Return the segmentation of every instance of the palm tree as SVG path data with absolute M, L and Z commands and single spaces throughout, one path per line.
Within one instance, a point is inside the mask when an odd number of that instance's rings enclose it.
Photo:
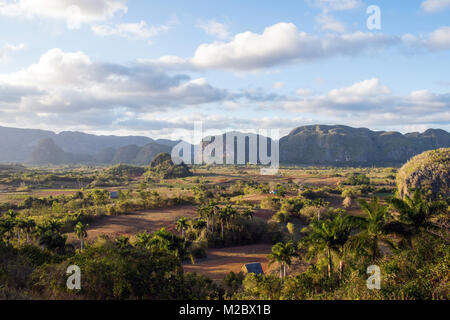
M 244 217 L 248 219 L 253 219 L 255 213 L 254 212 L 254 211 L 249 208 L 247 208 L 240 214 Z
M 187 229 L 188 225 L 188 220 L 187 218 L 183 216 L 184 217 L 179 218 L 176 223 L 176 229 L 179 231 L 181 231 L 183 239 L 185 236 L 185 230 Z
M 6 214 L 6 216 L 8 219 L 15 220 L 18 214 L 14 211 L 10 209 Z
M 116 239 L 115 238 L 115 243 L 120 250 L 126 250 L 130 248 L 131 246 L 130 241 L 129 243 L 129 238 L 125 236 L 121 236 Z
M 192 228 L 197 231 L 197 235 L 201 235 L 201 230 L 207 228 L 207 222 L 201 218 L 199 219 L 191 220 L 190 222 L 191 228 Z
M 136 245 L 140 246 L 145 247 L 149 246 L 152 236 L 151 234 L 147 233 L 147 231 L 144 231 L 144 232 L 137 234 L 136 235 Z
M 15 226 L 15 222 L 13 220 L 9 219 L 3 219 L 1 220 L 0 221 L 0 233 L 1 235 L 6 234 L 7 240 L 7 241 L 11 241 L 11 240 L 13 237 L 13 231 Z
M 58 232 L 60 231 L 62 226 L 61 222 L 58 221 L 54 219 L 52 219 L 43 223 L 43 224 L 37 227 L 41 230 L 49 230 L 53 232 Z
M 325 203 L 323 199 L 322 198 L 318 198 L 314 200 L 313 203 L 314 206 L 317 207 L 317 220 L 320 220 L 320 209 L 325 206 Z
M 202 219 L 196 219 L 191 222 L 192 226 L 195 230 L 199 231 L 205 228 L 207 225 L 206 221 Z
M 226 208 L 221 208 L 217 215 L 221 225 L 221 235 L 222 241 L 224 238 L 224 222 L 228 220 L 229 218 L 227 210 L 224 209 Z
M 219 210 L 218 217 L 220 221 L 221 225 L 221 233 L 222 241 L 224 238 L 224 224 L 229 222 L 232 218 L 236 216 L 237 212 L 231 205 L 225 205 L 227 206 L 223 207 Z
M 379 198 L 376 197 L 369 203 L 361 198 L 358 202 L 367 216 L 355 218 L 358 222 L 358 225 L 362 231 L 352 238 L 350 242 L 350 248 L 355 249 L 358 254 L 365 253 L 372 257 L 374 263 L 380 252 L 379 247 L 380 241 L 385 243 L 392 247 L 394 246 L 388 235 L 391 232 L 393 224 L 387 206 L 381 204 Z
M 74 228 L 75 233 L 80 241 L 80 251 L 83 252 L 84 246 L 84 240 L 87 236 L 87 232 L 86 230 L 88 226 L 89 225 L 82 223 L 80 220 L 75 226 L 75 230 Z
M 280 269 L 280 278 L 283 279 L 286 275 L 286 265 L 290 266 L 292 262 L 292 257 L 295 256 L 295 248 L 292 241 L 285 243 L 279 242 L 272 247 L 272 252 L 268 256 L 269 262 L 269 266 L 275 262 L 279 263 Z
M 5 215 L 6 217 L 0 221 L 0 232 L 3 234 L 7 233 L 7 240 L 10 241 L 14 238 L 14 230 L 17 226 L 18 225 L 17 214 L 13 210 L 9 210 Z M 20 239 L 20 233 L 19 231 L 18 236 Z
M 42 249 L 46 248 L 50 250 L 54 251 L 58 253 L 64 253 L 66 244 L 67 237 L 60 234 L 59 231 L 55 231 L 50 229 L 47 229 L 40 234 L 39 241 L 39 245 L 41 245 Z
M 26 229 L 27 225 L 27 221 L 22 219 L 16 218 L 16 223 L 15 223 L 17 231 L 17 237 L 19 244 L 21 240 L 21 232 Z
M 210 230 L 213 234 L 214 230 L 214 217 L 218 211 L 217 203 L 215 201 L 211 200 L 210 200 L 208 204 L 202 204 L 198 207 L 197 211 L 200 217 L 206 220 L 207 226 L 206 225 L 207 234 Z
M 198 206 L 197 211 L 198 216 L 202 219 L 205 219 L 206 223 L 206 231 L 208 234 L 209 228 L 209 215 L 208 217 L 206 206 L 201 204 L 201 205 Z
M 190 247 L 190 242 L 187 242 L 186 240 L 179 237 L 172 233 L 167 231 L 165 228 L 162 228 L 154 233 L 153 234 L 149 244 L 151 246 L 156 246 L 162 249 L 166 249 L 170 251 L 176 252 L 177 256 L 183 259 L 186 256 L 189 245 Z
M 411 238 L 423 232 L 431 232 L 432 230 L 438 228 L 430 221 L 433 217 L 441 213 L 445 213 L 447 209 L 447 205 L 443 202 L 428 202 L 422 194 L 419 189 L 416 189 L 411 198 L 406 194 L 404 199 L 393 198 L 389 201 L 391 205 L 399 214 L 399 223 L 395 225 L 395 230 L 406 238 L 411 246 Z
M 32 219 L 28 219 L 24 221 L 26 222 L 25 223 L 24 228 L 26 234 L 26 238 L 27 244 L 29 241 L 29 235 L 33 233 L 35 231 L 36 225 L 35 221 Z
M 342 257 L 347 241 L 349 240 L 350 234 L 355 225 L 354 217 L 341 214 L 337 214 L 330 220 L 313 220 L 308 228 L 309 228 L 309 234 L 302 240 L 307 244 L 311 245 L 312 252 L 325 251 L 328 262 L 328 276 L 331 277 L 333 270 L 333 261 L 332 252 Z
M 214 233 L 215 225 L 215 215 L 218 213 L 219 209 L 217 205 L 217 202 L 213 200 L 210 200 L 208 205 L 207 206 L 207 216 L 211 218 L 211 232 Z

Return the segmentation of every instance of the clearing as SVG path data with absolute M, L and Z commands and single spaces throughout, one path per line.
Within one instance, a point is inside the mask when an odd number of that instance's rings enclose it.
M 226 275 L 232 271 L 236 273 L 240 272 L 243 265 L 249 263 L 260 262 L 265 273 L 269 272 L 267 255 L 271 252 L 272 244 L 256 244 L 254 245 L 249 245 L 215 249 L 217 248 L 213 248 L 207 251 L 207 258 L 197 260 L 195 264 L 185 264 L 183 267 L 185 272 L 195 272 L 209 277 L 213 280 L 222 280 Z
M 174 231 L 174 225 L 177 219 L 182 216 L 188 217 L 192 217 L 196 216 L 196 206 L 192 205 L 186 205 L 167 208 L 142 211 L 116 216 L 109 216 L 101 218 L 89 225 L 87 232 L 88 232 L 88 240 L 93 240 L 102 235 L 106 235 L 113 238 L 120 236 L 131 236 L 144 231 L 153 232 L 165 227 L 168 231 Z

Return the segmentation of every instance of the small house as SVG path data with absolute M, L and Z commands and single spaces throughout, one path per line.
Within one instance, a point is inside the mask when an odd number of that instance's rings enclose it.
M 257 275 L 264 275 L 264 272 L 262 267 L 260 263 L 250 263 L 244 265 L 241 270 L 244 274 L 249 273 L 253 273 Z
M 277 195 L 279 192 L 279 190 L 277 189 L 273 190 L 272 191 L 271 189 L 270 194 Z
M 110 199 L 118 199 L 118 193 L 117 191 L 114 191 L 110 192 Z

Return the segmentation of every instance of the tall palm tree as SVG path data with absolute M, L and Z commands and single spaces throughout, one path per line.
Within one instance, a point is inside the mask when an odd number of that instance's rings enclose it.
M 269 266 L 275 262 L 279 264 L 280 268 L 280 278 L 283 279 L 286 275 L 286 266 L 290 266 L 292 263 L 292 257 L 295 256 L 295 248 L 292 241 L 285 243 L 279 242 L 272 247 L 272 252 L 268 256 L 269 262 Z
M 207 216 L 211 218 L 211 232 L 214 233 L 215 225 L 215 217 L 217 214 L 219 210 L 219 206 L 218 208 L 217 203 L 215 200 L 209 200 L 209 202 L 207 206 Z
M 220 220 L 221 230 L 221 235 L 222 241 L 224 238 L 224 224 L 229 218 L 229 216 L 227 210 L 224 209 L 226 208 L 221 208 L 218 213 L 217 215 L 219 222 Z
M 218 211 L 219 210 L 217 204 L 214 200 L 210 200 L 208 204 L 203 204 L 199 205 L 197 211 L 200 217 L 206 220 L 207 225 L 206 227 L 207 233 L 211 232 L 212 234 L 214 231 L 214 218 Z
M 25 219 L 25 224 L 24 228 L 26 236 L 26 240 L 28 244 L 29 241 L 29 237 L 31 233 L 32 235 L 35 230 L 36 226 L 36 222 L 32 219 L 27 219 L 26 221 Z
M 200 204 L 197 209 L 197 213 L 200 218 L 205 220 L 206 222 L 206 231 L 208 234 L 209 230 L 209 220 L 208 211 L 206 205 Z
M 207 227 L 207 224 L 205 220 L 201 218 L 198 219 L 190 220 L 190 224 L 191 228 L 195 230 L 197 234 L 198 235 L 196 236 L 201 235 L 201 231 Z
M 236 216 L 237 212 L 231 205 L 225 205 L 227 206 L 223 207 L 219 210 L 218 217 L 219 220 L 221 224 L 221 236 L 223 240 L 224 238 L 224 224 L 229 222 L 232 218 Z
M 404 199 L 393 198 L 389 201 L 391 205 L 399 214 L 399 222 L 396 226 L 396 230 L 406 238 L 411 246 L 411 238 L 423 232 L 431 232 L 438 228 L 430 221 L 433 217 L 441 213 L 445 213 L 447 210 L 447 203 L 437 201 L 431 202 L 427 201 L 419 189 L 416 189 L 413 194 L 411 199 L 407 194 Z
M 27 225 L 27 221 L 19 218 L 16 218 L 16 224 L 15 222 L 17 233 L 17 237 L 19 244 L 21 240 L 21 233 L 26 229 Z
M 337 214 L 332 219 L 322 220 L 313 220 L 308 228 L 310 233 L 302 240 L 305 243 L 310 245 L 313 253 L 320 251 L 324 251 L 326 254 L 328 262 L 328 276 L 331 277 L 333 270 L 333 258 L 332 254 L 334 253 L 342 256 L 346 244 L 350 237 L 351 231 L 355 228 L 356 224 L 354 218 L 351 216 L 341 214 Z
M 185 230 L 187 229 L 188 225 L 188 219 L 184 216 L 180 218 L 176 221 L 176 226 L 175 226 L 178 231 L 181 231 L 183 239 L 185 236 Z
M 75 233 L 80 241 L 80 251 L 83 252 L 84 246 L 84 240 L 87 236 L 87 230 L 88 225 L 83 223 L 80 220 L 75 226 L 75 230 L 74 228 Z
M 6 238 L 8 242 L 12 240 L 13 236 L 13 231 L 15 227 L 15 222 L 12 220 L 8 218 L 6 219 L 4 219 L 0 220 L 0 235 L 2 235 L 6 234 Z
M 5 214 L 5 218 L 1 221 L 0 227 L 2 234 L 7 234 L 7 240 L 10 241 L 14 238 L 14 228 L 15 230 L 18 224 L 17 214 L 14 210 L 10 210 Z M 18 236 L 20 239 L 20 233 L 19 231 Z
M 388 235 L 392 232 L 392 227 L 394 223 L 391 219 L 391 216 L 388 211 L 388 206 L 380 204 L 380 198 L 376 197 L 369 203 L 363 199 L 357 200 L 366 215 L 365 217 L 360 217 L 356 218 L 361 232 L 354 236 L 351 240 L 349 246 L 359 254 L 366 254 L 372 257 L 372 261 L 375 262 L 380 253 L 379 242 L 382 242 L 392 247 L 394 247 L 393 243 Z

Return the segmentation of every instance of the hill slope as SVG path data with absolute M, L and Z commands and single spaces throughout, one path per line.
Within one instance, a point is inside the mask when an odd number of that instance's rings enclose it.
M 403 166 L 399 171 L 397 175 L 397 185 L 400 196 L 409 195 L 411 189 L 421 189 L 422 193 L 428 196 L 432 199 L 437 199 L 440 197 L 446 198 L 450 197 L 450 148 L 440 148 L 442 149 L 428 151 L 414 157 Z

